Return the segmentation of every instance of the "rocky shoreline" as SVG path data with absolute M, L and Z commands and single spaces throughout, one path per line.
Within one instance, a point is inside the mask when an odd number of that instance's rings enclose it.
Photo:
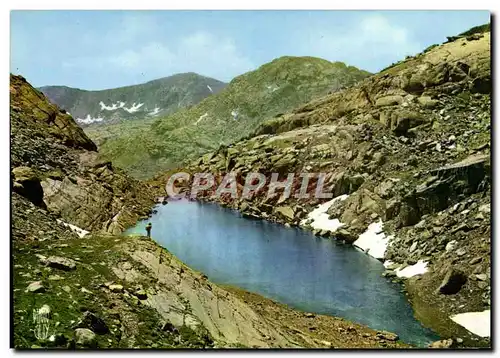
M 472 347 L 484 348 L 489 347 L 490 343 L 489 337 L 481 338 L 464 328 L 465 324 L 473 328 L 468 321 L 462 321 L 462 326 L 446 319 L 452 316 L 453 308 L 459 306 L 465 307 L 466 302 L 470 305 L 471 296 L 463 297 L 451 307 L 442 306 L 441 301 L 439 308 L 435 308 L 436 301 L 429 301 L 420 290 L 427 285 L 436 283 L 434 282 L 429 283 L 427 276 L 421 284 L 422 275 L 428 272 L 427 261 L 421 259 L 417 260 L 407 260 L 402 264 L 396 264 L 390 260 L 375 256 L 374 257 L 383 263 L 387 270 L 382 274 L 391 281 L 402 285 L 402 291 L 407 297 L 414 310 L 416 318 L 425 326 L 434 329 L 443 339 L 432 344 L 430 348 L 449 348 Z M 237 211 L 244 217 L 254 220 L 265 220 L 289 227 L 298 227 L 313 232 L 316 236 L 338 240 L 347 245 L 352 245 L 371 257 L 370 253 L 353 244 L 357 241 L 346 241 L 341 229 L 337 230 L 341 236 L 337 237 L 334 232 L 326 229 L 315 229 L 309 224 L 305 224 L 303 219 L 304 225 L 292 223 L 283 218 L 274 218 L 270 219 L 260 215 L 255 209 L 248 213 L 242 212 L 227 203 L 216 202 L 205 199 L 201 202 L 212 202 Z M 453 287 L 456 274 L 462 273 L 448 270 L 445 274 L 445 278 L 437 284 L 437 290 L 426 294 L 433 294 L 446 292 L 447 287 Z M 485 288 L 489 294 L 490 288 L 486 283 L 489 278 L 486 274 L 472 274 L 469 279 L 479 282 L 478 289 Z M 478 332 L 484 332 L 489 335 L 489 312 L 486 316 L 473 318 L 480 319 Z M 397 243 L 392 234 L 386 244 L 390 251 L 391 244 Z M 489 306 L 491 302 L 488 296 L 482 295 L 483 299 L 482 303 Z M 470 261 L 477 264 L 483 260 L 480 255 Z M 478 312 L 485 306 L 478 304 Z M 488 205 L 484 205 L 481 210 L 487 210 Z M 481 268 L 475 268 L 478 273 Z M 488 322 L 486 327 L 484 321 Z
M 489 346 L 489 332 L 477 329 L 465 317 L 480 317 L 484 326 L 489 328 L 490 294 L 491 179 L 490 146 L 491 114 L 490 33 L 486 32 L 472 36 L 457 38 L 408 59 L 347 89 L 321 98 L 293 111 L 263 123 L 252 136 L 207 154 L 183 168 L 186 173 L 213 173 L 217 179 L 214 187 L 199 193 L 196 199 L 212 201 L 239 211 L 246 217 L 267 220 L 293 226 L 309 226 L 315 234 L 352 244 L 385 263 L 388 279 L 403 280 L 418 319 L 445 338 L 456 339 L 468 347 Z M 275 195 L 266 195 L 272 173 L 278 173 L 283 181 L 289 173 L 326 173 L 325 182 L 333 196 L 329 199 L 287 197 L 278 191 Z M 240 199 L 247 173 L 262 173 L 268 180 L 266 185 L 247 199 Z M 226 195 L 212 199 L 216 188 L 227 173 L 233 173 L 237 180 L 238 199 Z M 155 178 L 151 183 L 163 189 L 168 179 L 168 175 Z M 192 179 L 177 186 L 182 191 L 189 192 Z M 300 189 L 301 182 L 295 179 L 291 186 L 293 191 Z M 311 180 L 307 192 L 312 193 L 316 180 Z
M 297 311 L 260 296 L 233 287 L 221 287 L 209 281 L 205 275 L 191 269 L 154 241 L 145 237 L 89 234 L 79 238 L 79 233 L 53 219 L 51 214 L 15 194 L 13 226 L 14 278 L 13 296 L 14 306 L 14 347 L 18 349 L 143 348 L 163 349 L 178 348 L 212 349 L 225 348 L 312 348 L 323 349 L 346 348 L 410 348 L 394 334 L 376 330 L 338 318 Z M 35 238 L 41 230 L 48 235 L 44 240 L 23 239 L 23 235 Z M 30 215 L 28 226 L 24 215 Z

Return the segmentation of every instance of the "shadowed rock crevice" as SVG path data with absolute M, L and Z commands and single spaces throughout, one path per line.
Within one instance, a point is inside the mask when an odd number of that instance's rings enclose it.
M 446 295 L 450 295 L 458 293 L 467 280 L 467 278 L 463 272 L 454 269 L 450 269 L 445 276 L 442 283 L 438 289 L 439 293 L 445 294 Z

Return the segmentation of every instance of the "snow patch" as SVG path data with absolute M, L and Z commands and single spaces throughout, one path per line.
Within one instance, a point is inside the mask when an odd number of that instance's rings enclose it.
M 329 201 L 319 205 L 318 207 L 309 213 L 305 219 L 301 221 L 301 225 L 305 226 L 307 221 L 313 220 L 310 225 L 313 229 L 322 230 L 326 230 L 334 232 L 344 225 L 337 219 L 329 219 L 329 215 L 327 213 L 328 209 L 337 201 L 343 201 L 348 198 L 348 195 L 342 195 L 337 197 L 336 197 Z
M 266 88 L 272 92 L 273 92 L 277 91 L 280 87 L 276 85 L 267 85 Z
M 208 113 L 203 114 L 201 117 L 200 115 L 199 119 L 193 124 L 196 125 L 202 120 L 208 116 Z
M 207 84 L 207 87 L 212 94 L 213 92 L 213 91 L 211 87 Z
M 386 236 L 382 229 L 383 225 L 382 219 L 377 222 L 372 223 L 368 226 L 367 230 L 359 236 L 357 240 L 353 244 L 354 246 L 359 248 L 369 255 L 377 259 L 383 259 L 389 242 L 394 236 Z
M 428 271 L 427 264 L 429 263 L 423 260 L 419 260 L 416 264 L 408 266 L 403 269 L 398 269 L 400 268 L 395 269 L 395 272 L 398 277 L 403 278 L 410 278 L 417 275 L 421 275 Z M 384 265 L 385 267 L 385 262 Z
M 115 103 L 112 103 L 111 106 L 107 106 L 104 102 L 100 101 L 99 104 L 101 108 L 101 111 L 104 110 L 112 111 L 121 108 L 123 108 L 125 104 L 125 102 L 121 102 L 119 101 Z
M 450 316 L 450 319 L 457 323 L 476 335 L 483 337 L 490 337 L 491 323 L 491 314 L 490 310 L 486 310 L 481 312 L 470 312 L 458 314 Z
M 386 260 L 383 264 L 385 268 L 387 268 L 394 264 L 394 262 L 390 260 Z
M 121 108 L 128 112 L 129 113 L 133 113 L 138 111 L 140 107 L 141 107 L 145 104 L 144 103 L 140 103 L 136 104 L 135 101 L 132 106 L 127 108 L 128 107 L 125 107 L 126 102 L 119 101 L 115 103 L 113 103 L 109 106 L 104 103 L 104 102 L 100 101 L 99 104 L 101 108 L 101 111 L 105 110 L 109 111 L 113 111 Z
M 160 109 L 159 107 L 155 107 L 153 111 L 148 113 L 148 115 L 153 116 L 157 115 L 159 113 Z
M 133 113 L 138 111 L 140 107 L 141 107 L 145 104 L 144 103 L 140 103 L 136 104 L 135 101 L 132 106 L 133 107 L 127 108 L 128 107 L 123 107 L 123 109 L 129 113 Z
M 76 121 L 80 123 L 89 124 L 97 122 L 100 122 L 104 120 L 104 118 L 99 117 L 95 118 L 91 117 L 88 113 L 86 118 L 76 118 Z
M 77 233 L 80 238 L 82 238 L 88 234 L 89 232 L 89 231 L 82 229 L 74 225 L 67 223 L 66 223 L 59 219 L 56 219 L 57 222 L 64 225 L 65 227 L 69 227 L 72 231 Z

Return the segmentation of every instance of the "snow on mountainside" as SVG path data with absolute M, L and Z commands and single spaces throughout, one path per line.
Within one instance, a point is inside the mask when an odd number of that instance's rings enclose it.
M 151 81 L 143 84 L 104 90 L 90 91 L 62 86 L 47 86 L 39 88 L 51 101 L 64 109 L 74 117 L 77 123 L 84 126 L 97 125 L 120 122 L 124 120 L 149 118 L 173 113 L 178 109 L 195 105 L 205 98 L 223 89 L 226 84 L 220 81 L 193 73 L 183 73 Z

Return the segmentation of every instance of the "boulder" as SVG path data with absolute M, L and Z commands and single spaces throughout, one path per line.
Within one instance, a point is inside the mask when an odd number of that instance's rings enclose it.
M 280 174 L 287 173 L 289 168 L 292 168 L 293 166 L 296 162 L 297 161 L 294 154 L 293 153 L 289 153 L 277 160 L 273 165 L 273 169 Z
M 77 328 L 75 331 L 75 343 L 84 347 L 95 348 L 97 347 L 96 334 L 89 329 L 85 328 Z
M 383 339 L 389 341 L 395 341 L 399 340 L 399 336 L 396 334 L 386 331 L 377 331 L 376 337 L 379 339 Z
M 29 167 L 24 166 L 20 166 L 12 169 L 12 173 L 16 182 L 22 183 L 22 182 L 38 180 L 35 171 Z
M 398 198 L 392 198 L 386 203 L 386 207 L 384 213 L 384 220 L 390 220 L 397 216 L 400 212 L 401 206 L 401 200 Z
M 392 96 L 387 96 L 379 98 L 376 100 L 375 105 L 376 107 L 380 107 L 398 105 L 402 103 L 403 101 L 403 97 L 399 95 L 390 95 Z
M 45 290 L 46 290 L 41 281 L 36 281 L 29 284 L 26 289 L 26 292 L 39 293 L 45 292 Z
M 477 256 L 479 257 L 476 257 L 471 260 L 470 259 L 469 265 L 474 265 L 482 261 L 482 257 L 481 256 Z
M 174 332 L 174 333 L 178 332 L 177 328 L 170 322 L 163 322 L 160 327 L 161 331 L 163 331 Z
M 452 251 L 456 246 L 459 243 L 455 240 L 452 240 L 446 244 L 445 251 L 448 252 Z
M 123 286 L 119 284 L 111 284 L 110 286 L 109 284 L 109 289 L 113 292 L 119 293 L 123 291 Z
M 351 244 L 358 239 L 358 235 L 351 230 L 347 228 L 340 228 L 335 232 L 335 236 L 337 240 L 341 240 L 346 242 L 345 243 Z
M 430 96 L 422 96 L 417 99 L 421 106 L 425 108 L 431 109 L 435 107 L 438 103 L 438 101 L 437 100 L 433 100 Z
M 379 120 L 382 125 L 387 128 L 389 128 L 391 124 L 391 112 L 387 111 L 383 112 L 381 112 L 379 116 Z
M 76 267 L 76 263 L 74 260 L 67 258 L 56 256 L 51 256 L 42 261 L 43 263 L 48 266 L 66 271 L 74 270 Z
M 291 221 L 294 219 L 295 215 L 295 213 L 292 207 L 288 206 L 280 206 L 275 208 L 275 212 L 279 214 L 288 220 Z
M 454 343 L 452 339 L 445 339 L 447 340 L 442 340 L 436 341 L 430 344 L 429 347 L 429 348 L 440 349 L 445 349 L 452 348 Z
M 481 190 L 483 182 L 490 181 L 490 174 L 489 155 L 475 155 L 467 158 L 457 163 L 434 169 L 428 172 L 430 176 L 431 181 L 427 181 L 413 189 L 409 190 L 403 199 L 400 212 L 400 226 L 414 225 L 420 221 L 421 217 L 426 214 L 430 214 L 444 210 L 449 207 L 452 203 L 458 201 L 461 196 L 475 193 Z
M 64 278 L 58 275 L 50 275 L 48 278 L 48 280 L 54 281 L 63 280 Z
M 109 329 L 104 320 L 92 312 L 86 311 L 83 316 L 80 320 L 76 327 L 81 328 L 87 328 L 98 334 L 105 334 L 109 332 Z
M 485 274 L 476 274 L 475 276 L 478 280 L 483 281 L 484 281 L 488 280 L 488 276 Z
M 478 210 L 481 213 L 486 214 L 490 214 L 491 209 L 490 204 L 483 204 L 485 205 L 481 205 Z
M 248 210 L 249 206 L 249 205 L 246 201 L 242 201 L 240 205 L 239 210 L 240 212 L 244 212 Z
M 393 191 L 393 189 L 395 185 L 395 181 L 391 179 L 387 179 L 378 185 L 375 189 L 375 193 L 381 197 L 381 198 L 386 199 L 390 197 Z
M 139 298 L 140 300 L 144 300 L 147 299 L 147 294 L 145 290 L 143 289 L 141 289 L 135 292 L 135 296 Z

